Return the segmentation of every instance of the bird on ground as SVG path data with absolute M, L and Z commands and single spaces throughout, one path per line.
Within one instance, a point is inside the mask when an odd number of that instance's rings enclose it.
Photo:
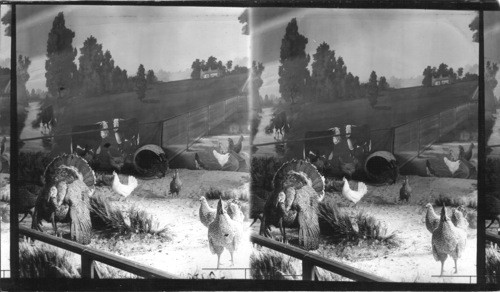
M 469 224 L 467 220 L 462 212 L 455 208 L 452 208 L 452 213 L 451 220 L 453 224 L 457 227 L 462 229 L 466 232 L 469 225 Z
M 454 161 L 450 161 L 447 157 L 443 157 L 444 161 L 452 175 L 454 175 L 457 170 L 459 169 L 461 161 L 460 160 Z
M 444 263 L 447 259 L 448 255 L 452 257 L 455 263 L 455 269 L 454 274 L 458 273 L 457 262 L 458 258 L 460 258 L 465 251 L 467 235 L 465 231 L 459 228 L 455 227 L 446 214 L 446 207 L 443 205 L 441 212 L 440 221 L 438 226 L 432 233 L 432 250 L 435 261 L 441 261 L 441 276 L 443 275 L 444 269 Z
M 70 239 L 82 244 L 89 244 L 91 237 L 91 223 L 89 205 L 90 197 L 93 193 L 95 189 L 95 176 L 93 171 L 84 159 L 76 155 L 69 155 L 65 154 L 55 158 L 46 168 L 43 175 L 45 183 L 42 193 L 38 196 L 32 222 L 32 228 L 41 231 L 41 219 L 51 223 L 56 234 L 58 234 L 57 226 L 57 222 L 66 223 L 70 223 Z
M 229 159 L 230 153 L 222 154 L 221 154 L 214 149 L 213 152 L 213 154 L 216 159 L 221 167 L 225 167 L 223 166 L 226 165 Z
M 223 207 L 222 199 L 219 200 L 217 207 L 216 216 L 213 222 L 208 225 L 208 235 L 209 247 L 212 254 L 217 254 L 218 259 L 217 262 L 217 270 L 220 266 L 220 257 L 225 248 L 228 250 L 231 256 L 231 263 L 234 265 L 233 253 L 237 250 L 242 240 L 243 232 L 241 224 L 231 219 Z
M 425 206 L 427 209 L 425 220 L 427 230 L 431 233 L 438 227 L 439 223 L 439 217 L 435 212 L 433 208 L 432 204 L 429 203 Z
M 429 160 L 427 158 L 426 163 L 426 172 L 427 176 L 436 176 L 435 173 L 435 171 L 431 164 Z
M 358 182 L 358 187 L 357 191 L 352 190 L 349 185 L 348 181 L 344 176 L 343 178 L 344 184 L 342 190 L 342 194 L 349 200 L 355 204 L 357 204 L 367 192 L 368 190 L 366 185 L 362 182 Z
M 299 245 L 306 250 L 316 250 L 319 246 L 319 238 L 318 205 L 324 196 L 324 178 L 312 164 L 303 160 L 293 160 L 283 164 L 275 174 L 272 182 L 274 190 L 272 194 L 267 198 L 259 233 L 264 236 L 271 237 L 270 230 L 271 225 L 279 228 L 282 234 L 283 242 L 287 241 L 285 230 L 284 228 L 299 228 Z M 285 194 L 284 205 L 279 203 L 283 196 Z
M 178 197 L 181 190 L 182 186 L 182 182 L 180 178 L 179 177 L 178 171 L 176 168 L 172 177 L 172 181 L 170 183 L 170 190 L 169 194 L 172 194 L 170 195 L 176 194 Z
M 412 190 L 411 185 L 410 187 L 409 181 L 407 176 L 406 175 L 402 186 L 400 189 L 399 200 L 408 202 L 411 196 Z
M 356 166 L 358 162 L 357 158 L 354 157 L 352 163 L 344 162 L 340 156 L 338 158 L 339 162 L 339 166 L 342 173 L 350 179 L 352 179 L 352 177 L 356 170 Z
M 472 157 L 473 148 L 475 147 L 474 143 L 471 143 L 467 151 L 465 151 L 464 147 L 461 145 L 459 145 L 459 159 L 463 159 L 464 160 L 469 161 Z
M 207 169 L 202 161 L 201 161 L 198 153 L 195 153 L 194 162 L 195 160 L 195 169 L 198 170 L 207 170 Z
M 138 183 L 137 179 L 133 176 L 128 176 L 128 180 L 127 184 L 124 184 L 120 182 L 118 175 L 114 170 L 113 172 L 113 176 L 112 189 L 117 193 L 125 198 L 129 196 L 132 192 L 138 185 Z
M 201 196 L 199 200 L 200 200 L 201 204 L 200 203 L 199 215 L 201 223 L 207 227 L 208 227 L 211 222 L 215 219 L 216 215 L 216 209 L 210 207 L 205 197 Z
M 240 135 L 238 142 L 235 144 L 233 140 L 230 138 L 228 138 L 228 150 L 230 151 L 234 151 L 235 153 L 239 153 L 242 149 L 242 142 L 244 139 L 243 135 Z
M 250 225 L 250 227 L 258 220 L 262 221 L 263 217 L 264 209 L 266 202 L 266 201 L 262 199 L 258 196 L 256 195 L 252 195 L 251 200 L 250 209 L 250 213 L 249 215 L 250 219 L 253 219 L 253 221 Z
M 233 202 L 228 202 L 227 207 L 227 212 L 231 219 L 237 222 L 242 223 L 243 223 L 244 219 L 244 215 L 241 209 L 237 203 Z

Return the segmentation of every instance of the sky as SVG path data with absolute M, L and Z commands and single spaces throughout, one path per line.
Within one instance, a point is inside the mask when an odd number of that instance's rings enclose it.
M 361 81 L 367 81 L 372 70 L 375 70 L 378 76 L 409 78 L 421 75 L 426 65 L 437 66 L 443 62 L 456 69 L 473 65 L 478 63 L 479 50 L 478 43 L 472 43 L 472 33 L 468 26 L 475 16 L 475 12 L 471 11 L 394 10 L 354 9 L 272 8 L 258 8 L 251 11 L 252 58 L 263 62 L 266 68 L 263 74 L 264 83 L 260 95 L 271 94 L 279 95 L 278 74 L 280 45 L 287 25 L 292 18 L 297 18 L 299 32 L 308 38 L 306 52 L 312 56 L 320 43 L 327 42 L 336 53 L 343 58 L 348 70 L 359 77 Z
M 4 33 L 6 27 L 0 22 L 0 64 L 5 65 L 9 64 L 8 68 L 11 64 L 4 62 L 8 59 L 10 59 L 11 54 L 11 39 L 10 37 L 6 37 Z M 10 5 L 0 5 L 0 18 L 4 16 L 6 12 L 10 9 Z
M 484 39 L 485 49 L 484 56 L 486 61 L 496 62 L 494 63 L 500 64 L 500 12 L 497 11 L 493 12 L 487 11 L 489 12 L 484 12 Z M 500 85 L 497 85 L 494 91 L 495 96 L 500 99 Z M 500 83 L 500 72 L 497 72 L 496 78 Z
M 147 70 L 152 69 L 156 72 L 161 69 L 172 72 L 181 71 L 191 67 L 192 62 L 196 59 L 207 59 L 211 55 L 225 62 L 229 60 L 240 60 L 249 56 L 249 37 L 241 33 L 242 26 L 237 17 L 243 12 L 244 8 L 202 7 L 108 6 L 86 6 L 70 5 L 64 6 L 42 5 L 23 5 L 17 7 L 17 53 L 30 57 L 32 63 L 29 69 L 30 79 L 27 84 L 28 90 L 35 88 L 45 89 L 45 58 L 48 34 L 55 16 L 60 12 L 64 13 L 66 26 L 75 32 L 73 44 L 79 51 L 85 39 L 92 35 L 103 45 L 103 51 L 109 50 L 117 66 L 127 70 L 129 76 L 135 75 L 139 64 L 143 64 Z M 78 55 L 75 62 L 78 66 Z

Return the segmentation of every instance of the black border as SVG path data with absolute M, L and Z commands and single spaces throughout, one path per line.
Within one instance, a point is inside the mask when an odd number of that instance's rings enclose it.
M 2 279 L 0 289 L 15 290 L 114 290 L 235 290 L 239 291 L 250 290 L 351 290 L 366 291 L 375 290 L 400 291 L 404 290 L 451 291 L 498 290 L 500 286 L 491 284 L 485 284 L 484 273 L 485 256 L 484 251 L 485 242 L 484 229 L 478 229 L 477 236 L 477 262 L 478 284 L 400 283 L 333 282 L 283 281 L 227 280 L 156 280 L 150 279 L 140 280 L 116 279 L 112 280 L 52 279 L 19 279 L 18 258 L 18 239 L 17 211 L 17 204 L 14 199 L 11 205 L 11 279 Z M 136 1 L 0 1 L 1 4 L 11 5 L 12 12 L 11 61 L 11 138 L 11 161 L 17 161 L 18 153 L 17 128 L 17 114 L 16 91 L 16 76 L 15 72 L 16 64 L 16 5 L 66 5 L 167 6 L 257 7 L 289 7 L 377 9 L 417 9 L 448 10 L 472 10 L 479 11 L 480 19 L 479 42 L 479 62 L 478 99 L 479 103 L 478 170 L 478 210 L 482 210 L 485 203 L 481 195 L 484 184 L 485 147 L 484 118 L 484 40 L 483 11 L 500 11 L 500 2 L 493 0 L 460 1 L 432 0 L 385 0 L 381 1 L 371 0 L 293 0 L 289 1 L 283 0 L 265 1 L 261 0 L 223 1 L 219 0 L 211 1 L 189 1 L 160 1 L 156 2 L 148 1 L 144 2 Z M 485 226 L 482 212 L 478 211 L 478 226 Z M 11 176 L 17 177 L 17 163 L 12 163 L 11 168 Z M 12 180 L 11 189 L 12 196 L 16 195 L 16 184 Z

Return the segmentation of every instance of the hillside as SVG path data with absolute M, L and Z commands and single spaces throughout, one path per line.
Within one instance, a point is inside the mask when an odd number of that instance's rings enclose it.
M 55 134 L 70 133 L 73 125 L 83 125 L 95 123 L 102 120 L 109 120 L 116 117 L 121 117 L 126 119 L 135 117 L 142 123 L 154 122 L 141 129 L 141 138 L 143 142 L 150 142 L 157 143 L 160 136 L 159 123 L 153 123 L 217 102 L 235 96 L 243 94 L 242 90 L 247 78 L 247 74 L 240 74 L 217 78 L 201 80 L 184 80 L 169 82 L 161 82 L 150 87 L 146 94 L 146 103 L 138 100 L 136 92 L 131 92 L 87 98 L 76 98 L 57 108 L 56 113 L 58 124 Z M 64 145 L 69 145 L 69 137 L 61 137 L 57 142 L 65 149 Z

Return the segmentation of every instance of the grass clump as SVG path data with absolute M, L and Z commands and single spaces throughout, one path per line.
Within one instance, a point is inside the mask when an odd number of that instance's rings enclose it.
M 491 246 L 490 246 L 485 249 L 486 262 L 485 268 L 486 270 L 486 282 L 489 283 L 500 283 L 500 255 L 499 251 L 495 248 Z
M 32 244 L 27 241 L 21 241 L 19 244 L 19 255 L 20 277 L 23 278 L 78 278 L 81 276 L 79 271 L 75 267 L 68 259 L 73 255 L 70 252 L 62 250 L 51 245 L 39 242 Z
M 297 273 L 291 262 L 291 257 L 286 256 L 280 253 L 266 249 L 266 251 L 256 252 L 252 253 L 250 257 L 250 261 L 251 275 L 252 279 L 261 280 L 286 280 L 297 279 Z

